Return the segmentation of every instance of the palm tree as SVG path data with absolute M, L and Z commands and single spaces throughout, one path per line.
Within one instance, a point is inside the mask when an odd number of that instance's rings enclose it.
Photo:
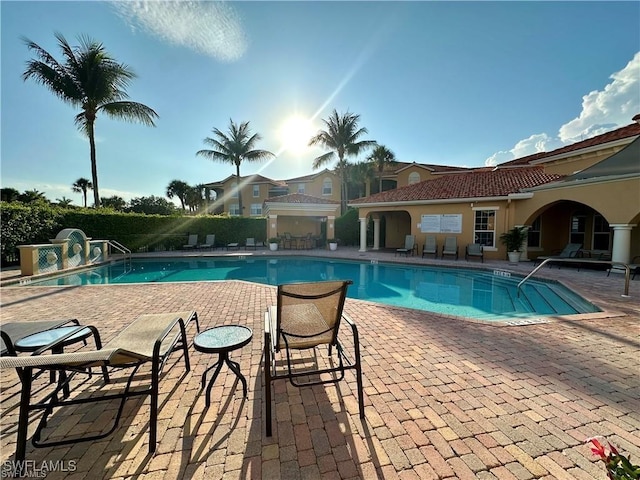
M 372 180 L 375 176 L 375 172 L 373 171 L 372 164 L 368 162 L 359 162 L 352 164 L 347 165 L 347 186 L 351 185 L 357 187 L 357 198 L 360 198 L 364 196 L 366 184 Z
M 178 180 L 172 180 L 169 184 L 166 191 L 166 195 L 169 199 L 173 199 L 175 197 L 179 199 L 181 204 L 182 209 L 184 212 L 185 208 L 186 198 L 188 193 L 191 188 L 186 182 Z
M 229 131 L 229 136 L 218 129 L 214 127 L 213 131 L 215 138 L 208 137 L 204 139 L 204 143 L 212 147 L 214 150 L 200 150 L 196 154 L 215 161 L 232 164 L 236 166 L 236 174 L 238 193 L 238 204 L 240 215 L 243 216 L 243 210 L 240 180 L 240 164 L 244 161 L 254 162 L 255 161 L 260 161 L 276 156 L 272 153 L 265 150 L 255 149 L 256 144 L 262 137 L 258 134 L 251 134 L 249 128 L 249 122 L 244 122 L 238 125 L 230 118 Z
M 62 51 L 64 63 L 60 62 L 37 44 L 28 39 L 22 38 L 29 50 L 35 52 L 36 58 L 28 61 L 26 69 L 22 75 L 24 81 L 30 78 L 46 87 L 57 96 L 74 107 L 81 107 L 81 112 L 76 115 L 75 122 L 80 131 L 87 135 L 89 141 L 94 203 L 95 208 L 100 207 L 94 127 L 99 111 L 113 118 L 129 121 L 136 121 L 149 126 L 155 126 L 154 121 L 158 116 L 153 109 L 140 103 L 129 101 L 126 90 L 131 80 L 137 76 L 126 64 L 120 64 L 107 53 L 102 44 L 87 37 L 80 37 L 80 46 L 72 47 L 59 32 L 55 36 Z
M 73 206 L 73 200 L 64 196 L 61 198 L 57 198 L 56 201 L 58 206 L 64 208 L 68 208 Z
M 89 189 L 93 189 L 93 183 L 86 178 L 80 177 L 82 178 L 77 179 L 72 186 L 72 191 L 78 193 L 83 193 L 84 206 L 86 209 L 87 205 L 87 192 Z
M 37 203 L 48 203 L 44 193 L 39 191 L 35 188 L 31 190 L 26 190 L 18 196 L 18 201 L 26 204 Z
M 365 128 L 359 128 L 358 123 L 361 116 L 347 112 L 340 116 L 335 109 L 328 119 L 323 119 L 326 129 L 318 132 L 309 142 L 309 146 L 319 145 L 332 150 L 314 159 L 313 168 L 317 169 L 331 161 L 337 156 L 338 160 L 335 169 L 341 180 L 341 205 L 342 213 L 346 210 L 347 195 L 346 188 L 346 172 L 347 162 L 346 157 L 350 155 L 356 155 L 364 149 L 376 144 L 373 140 L 357 140 L 369 131 Z
M 396 165 L 395 154 L 385 146 L 381 145 L 377 145 L 372 152 L 366 159 L 371 162 L 378 175 L 379 184 L 379 188 L 378 192 L 382 192 L 382 175 L 385 169 Z

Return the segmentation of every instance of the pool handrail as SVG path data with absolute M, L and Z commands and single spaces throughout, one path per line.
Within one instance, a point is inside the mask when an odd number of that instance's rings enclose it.
M 624 262 L 606 260 L 588 259 L 572 257 L 571 258 L 563 257 L 549 257 L 545 259 L 537 266 L 522 280 L 518 284 L 516 288 L 518 297 L 519 298 L 521 286 L 531 277 L 546 264 L 551 262 L 562 263 L 582 263 L 611 265 L 609 267 L 618 266 L 622 266 L 625 270 L 625 283 L 623 297 L 629 297 L 630 265 Z
M 132 254 L 131 250 L 115 240 L 108 240 L 108 245 L 113 248 L 119 251 L 123 256 L 125 267 L 126 269 L 126 264 L 127 258 L 129 262 L 129 266 L 131 266 Z

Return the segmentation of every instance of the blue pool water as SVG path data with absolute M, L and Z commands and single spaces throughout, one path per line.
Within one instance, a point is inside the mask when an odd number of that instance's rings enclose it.
M 241 280 L 272 285 L 292 282 L 349 279 L 353 282 L 348 291 L 348 297 L 390 305 L 477 319 L 499 321 L 515 317 L 527 318 L 595 312 L 601 310 L 558 283 L 536 280 L 528 280 L 517 295 L 516 287 L 522 276 L 510 276 L 508 272 L 471 269 L 443 268 L 324 259 L 308 257 L 276 257 L 258 258 L 251 256 L 235 257 L 205 258 L 134 259 L 129 267 L 120 262 L 33 283 L 29 285 L 77 285 L 226 280 Z

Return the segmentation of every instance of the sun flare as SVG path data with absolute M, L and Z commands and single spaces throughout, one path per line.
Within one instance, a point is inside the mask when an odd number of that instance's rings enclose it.
M 280 130 L 280 137 L 284 148 L 293 153 L 301 153 L 307 149 L 310 138 L 314 135 L 314 131 L 310 120 L 298 115 L 295 115 L 288 118 L 283 124 Z

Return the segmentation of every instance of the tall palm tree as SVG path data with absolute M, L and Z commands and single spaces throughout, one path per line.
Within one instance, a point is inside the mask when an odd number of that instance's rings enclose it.
M 357 198 L 361 198 L 364 196 L 366 184 L 376 177 L 371 162 L 358 162 L 353 164 L 349 164 L 347 168 L 347 186 L 354 186 L 357 190 Z M 347 198 L 349 198 L 349 191 L 347 191 Z
M 72 186 L 72 191 L 78 193 L 83 193 L 84 206 L 86 209 L 87 205 L 87 191 L 94 188 L 92 182 L 85 178 L 81 177 L 74 182 Z
M 236 125 L 230 118 L 229 131 L 229 136 L 218 129 L 214 127 L 213 131 L 215 138 L 208 137 L 204 139 L 204 143 L 212 147 L 212 150 L 201 150 L 197 152 L 197 156 L 202 156 L 211 160 L 236 165 L 236 177 L 237 181 L 239 214 L 243 216 L 243 210 L 240 180 L 240 166 L 243 161 L 247 161 L 251 162 L 264 160 L 276 156 L 272 153 L 265 150 L 255 149 L 257 143 L 262 137 L 258 134 L 251 134 L 249 127 L 249 122 L 244 122 Z
M 166 191 L 166 195 L 169 199 L 178 198 L 181 204 L 182 210 L 185 211 L 186 198 L 189 191 L 191 187 L 187 183 L 183 181 L 177 180 L 172 180 L 169 184 Z
M 98 112 L 103 113 L 113 118 L 155 126 L 154 121 L 158 116 L 154 110 L 144 104 L 128 101 L 127 88 L 136 75 L 126 64 L 120 64 L 107 53 L 102 44 L 87 37 L 80 37 L 80 46 L 72 47 L 60 33 L 55 33 L 64 60 L 62 64 L 49 53 L 31 40 L 23 38 L 27 48 L 35 53 L 36 59 L 28 60 L 26 69 L 22 75 L 24 81 L 30 78 L 46 87 L 53 93 L 67 103 L 80 108 L 81 112 L 76 115 L 75 122 L 80 131 L 87 135 L 89 141 L 94 203 L 95 208 L 100 207 L 94 127 Z
M 397 163 L 395 158 L 395 154 L 384 145 L 377 145 L 372 152 L 367 158 L 368 161 L 372 163 L 378 175 L 379 184 L 379 188 L 378 192 L 382 192 L 382 175 L 385 169 L 396 165 Z
M 360 119 L 359 115 L 347 112 L 341 115 L 335 109 L 328 119 L 323 119 L 326 129 L 320 131 L 310 139 L 309 146 L 319 145 L 332 150 L 314 159 L 313 168 L 317 169 L 331 161 L 337 156 L 338 160 L 335 169 L 341 180 L 341 207 L 343 213 L 346 209 L 347 196 L 346 187 L 346 169 L 348 163 L 346 157 L 356 155 L 365 149 L 375 145 L 374 141 L 358 139 L 368 132 L 366 128 L 359 128 L 358 123 Z

